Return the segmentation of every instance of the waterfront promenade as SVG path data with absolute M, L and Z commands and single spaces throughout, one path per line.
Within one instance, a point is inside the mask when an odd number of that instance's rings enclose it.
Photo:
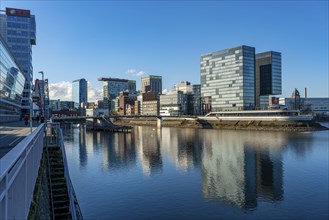
M 23 119 L 22 121 L 8 122 L 4 123 L 0 123 L 0 159 L 13 148 L 21 141 L 31 133 L 30 129 L 30 125 L 29 123 L 26 127 L 25 125 Z M 32 124 L 32 132 L 40 124 L 34 121 Z

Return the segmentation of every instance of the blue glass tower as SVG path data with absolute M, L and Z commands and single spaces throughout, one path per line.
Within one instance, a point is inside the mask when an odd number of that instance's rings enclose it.
M 29 10 L 18 9 L 12 8 L 6 8 L 6 14 L 0 14 L 0 33 L 7 44 L 9 49 L 13 55 L 15 59 L 20 66 L 26 79 L 24 86 L 23 96 L 22 101 L 22 115 L 30 113 L 30 108 L 32 100 L 32 89 L 33 77 L 32 54 L 32 45 L 36 45 L 36 26 L 35 19 L 34 15 L 31 15 Z
M 85 116 L 86 114 L 86 106 L 88 101 L 87 82 L 85 79 L 77 79 L 79 80 L 74 80 L 72 83 L 72 101 L 74 102 L 74 106 L 77 110 L 78 109 L 80 115 Z

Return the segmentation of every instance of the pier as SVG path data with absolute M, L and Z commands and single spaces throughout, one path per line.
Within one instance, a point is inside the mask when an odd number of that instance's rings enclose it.
M 113 123 L 109 120 L 107 119 L 103 116 L 99 117 L 95 117 L 91 119 L 93 120 L 91 121 L 87 119 L 86 122 L 86 129 L 89 130 L 101 131 L 118 132 L 131 132 L 132 128 L 133 128 L 132 126 L 122 125 L 117 125 Z

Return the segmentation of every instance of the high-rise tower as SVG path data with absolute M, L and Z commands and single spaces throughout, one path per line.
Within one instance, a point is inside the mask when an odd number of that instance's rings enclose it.
M 264 108 L 268 107 L 269 95 L 279 95 L 282 93 L 281 60 L 281 53 L 272 51 L 268 51 L 270 52 L 265 52 L 256 54 L 256 60 L 255 81 L 256 85 L 255 90 L 255 100 L 256 108 Z
M 23 72 L 26 79 L 24 87 L 22 102 L 22 115 L 30 113 L 32 98 L 33 69 L 32 62 L 32 45 L 36 45 L 36 29 L 35 16 L 30 14 L 30 10 L 17 9 L 13 8 L 6 8 L 5 14 L 0 14 L 0 33 L 7 44 L 9 49 L 15 58 L 17 62 L 21 67 Z
M 86 106 L 88 101 L 87 82 L 85 79 L 77 79 L 79 80 L 74 80 L 72 83 L 72 101 L 74 101 L 74 106 L 77 110 L 78 109 L 80 115 L 85 116 L 86 112 Z
M 255 82 L 254 78 L 255 72 L 255 49 L 256 48 L 242 45 L 237 47 L 214 52 L 201 56 L 200 64 L 201 86 L 201 97 L 210 101 L 212 111 L 231 110 L 239 110 L 254 109 L 255 99 Z

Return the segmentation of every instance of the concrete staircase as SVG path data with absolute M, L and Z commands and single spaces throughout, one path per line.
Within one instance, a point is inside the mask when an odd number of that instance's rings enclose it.
M 49 181 L 50 203 L 50 207 L 53 207 L 54 219 L 72 219 L 72 216 L 70 212 L 70 205 L 67 187 L 67 183 L 64 174 L 64 166 L 62 154 L 60 147 L 49 147 L 48 150 L 49 172 L 49 177 L 48 175 Z

